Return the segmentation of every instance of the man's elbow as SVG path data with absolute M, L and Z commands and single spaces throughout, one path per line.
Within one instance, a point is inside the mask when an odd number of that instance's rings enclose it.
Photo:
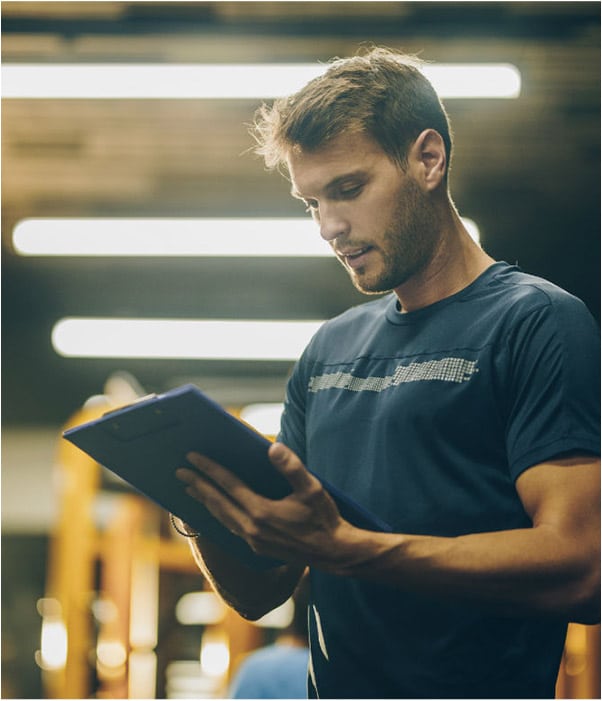
M 589 565 L 583 573 L 574 589 L 573 601 L 571 602 L 570 619 L 572 622 L 590 625 L 594 625 L 600 623 L 601 618 L 600 603 L 600 590 L 601 584 L 600 559 L 599 554 Z

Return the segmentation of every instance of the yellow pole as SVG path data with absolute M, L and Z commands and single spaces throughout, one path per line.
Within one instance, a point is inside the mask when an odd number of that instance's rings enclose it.
M 43 670 L 43 683 L 48 698 L 85 698 L 89 695 L 91 669 L 89 654 L 93 644 L 90 608 L 95 587 L 94 576 L 94 566 L 97 555 L 97 534 L 93 514 L 93 502 L 100 483 L 100 468 L 94 460 L 62 438 L 59 441 L 55 470 L 56 488 L 58 492 L 59 516 L 51 534 L 46 589 L 46 597 L 59 601 L 61 618 L 66 628 L 67 638 L 67 655 L 64 667 Z M 94 419 L 110 408 L 108 404 L 83 409 L 75 413 L 65 428 Z

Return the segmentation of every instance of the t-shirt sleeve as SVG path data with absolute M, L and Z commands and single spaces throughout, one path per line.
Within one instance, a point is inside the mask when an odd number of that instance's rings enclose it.
M 304 379 L 305 373 L 306 358 L 304 354 L 295 366 L 287 384 L 286 395 L 278 439 L 297 454 L 303 463 L 306 463 L 305 418 L 305 405 L 307 384 Z
M 507 378 L 508 388 L 506 443 L 510 471 L 514 480 L 527 468 L 563 454 L 582 452 L 600 454 L 600 336 L 598 327 L 583 303 L 566 293 L 546 296 L 546 301 L 518 321 L 507 339 L 510 368 Z

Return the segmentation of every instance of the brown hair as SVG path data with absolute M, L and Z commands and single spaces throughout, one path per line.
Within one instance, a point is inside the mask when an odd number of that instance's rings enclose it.
M 409 147 L 424 129 L 432 128 L 440 134 L 444 142 L 449 170 L 452 148 L 452 138 L 448 117 L 435 90 L 418 68 L 419 62 L 416 58 L 375 47 L 366 53 L 343 59 L 334 59 L 324 74 L 312 80 L 296 93 L 290 96 L 278 99 L 270 106 L 264 105 L 257 111 L 251 132 L 257 142 L 255 152 L 263 157 L 267 167 L 271 169 L 286 166 L 286 159 L 290 150 L 295 147 L 310 151 L 317 149 L 344 132 L 361 131 L 375 139 L 386 154 L 401 167 L 405 167 Z

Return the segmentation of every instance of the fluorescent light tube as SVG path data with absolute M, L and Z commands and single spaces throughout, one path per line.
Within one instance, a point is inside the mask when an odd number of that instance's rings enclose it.
M 521 75 L 519 71 L 514 65 L 505 63 L 495 64 L 479 64 L 458 63 L 454 64 L 428 64 L 424 66 L 423 71 L 435 88 L 441 98 L 450 99 L 477 99 L 490 98 L 515 99 L 520 96 L 521 86 Z
M 332 249 L 319 235 L 317 226 L 310 218 L 194 219 L 134 218 L 120 219 L 114 218 L 84 219 L 32 218 L 19 221 L 13 230 L 13 246 L 16 253 L 23 256 L 112 256 L 205 257 L 209 256 L 232 257 L 333 257 Z M 461 218 L 472 237 L 479 243 L 479 232 L 474 220 Z
M 40 255 L 53 256 L 215 256 L 333 257 L 332 249 L 319 235 L 316 224 L 309 217 L 295 218 L 237 219 L 221 218 L 209 219 L 161 219 L 112 218 L 90 219 L 26 219 L 18 222 L 13 231 L 13 246 L 18 254 L 26 256 Z
M 2 97 L 23 98 L 136 99 L 154 98 L 167 99 L 247 99 L 270 98 L 296 91 L 308 81 L 323 72 L 324 66 L 317 64 L 78 64 L 3 64 L 2 69 Z
M 142 319 L 88 318 L 64 318 L 56 323 L 52 331 L 52 345 L 58 354 L 67 357 L 112 358 L 130 358 L 260 360 L 292 361 L 298 358 L 310 339 L 324 321 L 220 320 Z
M 99 99 L 269 99 L 292 93 L 328 68 L 328 64 L 311 63 L 307 64 L 2 64 L 2 98 Z M 425 64 L 422 69 L 442 98 L 517 98 L 521 88 L 521 77 L 517 67 L 506 63 L 472 64 Z

